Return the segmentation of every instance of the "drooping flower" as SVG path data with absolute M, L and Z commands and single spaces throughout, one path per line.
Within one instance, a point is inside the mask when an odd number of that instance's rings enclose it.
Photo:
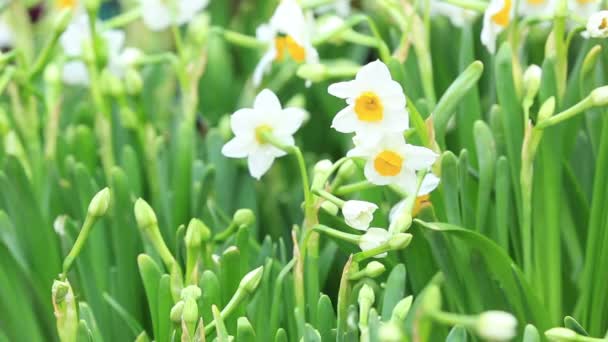
M 477 12 L 472 10 L 465 9 L 459 6 L 454 5 L 442 0 L 432 0 L 430 6 L 430 11 L 431 15 L 436 15 L 443 16 L 447 17 L 454 26 L 458 27 L 462 27 L 470 24 L 474 21 L 477 16 Z
M 497 36 L 509 25 L 514 13 L 514 0 L 491 0 L 484 14 L 483 23 L 483 27 L 481 33 L 481 42 L 487 48 L 490 53 L 494 53 L 496 49 L 496 44 Z
M 329 86 L 328 92 L 334 96 L 345 99 L 348 106 L 340 111 L 333 119 L 332 127 L 343 133 L 355 132 L 359 135 L 372 139 L 376 139 L 383 134 L 393 132 L 402 132 L 409 127 L 409 115 L 405 108 L 406 98 L 400 84 L 392 79 L 389 70 L 385 64 L 377 60 L 366 65 L 358 71 L 355 80 L 336 83 Z
M 388 242 L 392 235 L 386 230 L 381 228 L 372 227 L 367 230 L 365 234 L 361 235 L 359 243 L 359 246 L 362 251 L 366 251 L 371 249 L 376 248 Z M 386 257 L 387 253 L 385 251 L 384 253 L 378 254 L 373 257 L 378 258 Z
M 502 311 L 485 311 L 478 318 L 476 326 L 476 329 L 479 336 L 486 340 L 493 341 L 507 341 L 513 338 L 516 334 L 517 320 L 512 314 Z
M 586 29 L 582 34 L 584 38 L 608 38 L 608 10 L 604 10 L 595 13 L 590 16 L 587 22 Z
M 436 160 L 438 155 L 430 149 L 424 147 L 407 144 L 406 143 L 401 133 L 391 133 L 383 136 L 379 139 L 374 140 L 358 135 L 352 140 L 355 142 L 355 147 L 346 154 L 351 157 L 362 157 L 366 159 L 366 163 L 364 169 L 364 173 L 367 179 L 372 183 L 378 185 L 386 185 L 391 184 L 404 185 L 416 180 L 416 171 L 428 169 Z
M 267 50 L 260 60 L 255 69 L 252 78 L 254 85 L 258 86 L 261 82 L 264 75 L 270 68 L 273 62 L 282 62 L 288 58 L 296 62 L 318 63 L 318 54 L 311 41 L 311 33 L 314 25 L 311 24 L 312 18 L 305 15 L 302 9 L 296 0 L 282 0 L 276 9 L 268 24 L 264 24 L 258 27 L 256 31 L 256 35 L 257 39 L 268 44 Z
M 413 217 L 417 216 L 423 204 L 429 201 L 430 193 L 437 188 L 441 179 L 432 173 L 428 173 L 423 179 L 415 201 L 412 213 Z M 404 199 L 392 207 L 389 213 L 389 221 L 391 222 L 397 219 L 397 218 L 405 209 L 406 199 Z M 402 184 L 401 188 L 409 195 L 413 194 L 416 190 L 417 183 L 415 179 L 408 179 L 407 183 Z
M 552 15 L 555 10 L 556 0 L 522 0 L 519 4 L 518 11 L 520 15 L 529 16 Z
M 142 17 L 145 24 L 150 30 L 157 31 L 162 31 L 172 25 L 182 25 L 188 23 L 194 18 L 196 14 L 207 6 L 210 0 L 176 0 L 172 2 L 169 2 L 161 0 L 140 0 L 140 3 L 142 11 Z
M 593 14 L 599 11 L 601 4 L 601 0 L 568 0 L 568 10 L 572 12 L 575 15 L 585 20 L 589 18 Z
M 231 129 L 236 136 L 222 147 L 222 154 L 231 158 L 248 158 L 248 166 L 250 174 L 257 179 L 267 172 L 276 158 L 283 156 L 287 153 L 271 144 L 264 138 L 264 133 L 270 133 L 285 146 L 294 146 L 293 134 L 299 129 L 306 115 L 303 109 L 295 108 L 287 108 L 283 109 L 276 95 L 268 89 L 264 89 L 257 96 L 254 102 L 253 108 L 242 108 L 231 115 Z
M 344 217 L 347 224 L 353 228 L 364 231 L 368 229 L 370 224 L 373 219 L 373 213 L 379 208 L 376 204 L 365 201 L 354 200 L 350 200 L 345 202 L 342 208 L 342 213 Z

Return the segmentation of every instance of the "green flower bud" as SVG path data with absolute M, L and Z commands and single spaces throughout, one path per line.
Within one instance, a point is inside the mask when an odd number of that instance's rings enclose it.
M 62 77 L 60 68 L 55 63 L 51 63 L 46 66 L 46 67 L 44 71 L 44 78 L 45 82 L 53 84 L 60 83 Z
M 201 296 L 202 292 L 200 288 L 196 285 L 190 285 L 181 290 L 181 297 L 183 300 L 192 299 L 196 300 L 197 299 Z
M 140 229 L 145 230 L 151 227 L 157 226 L 158 222 L 154 211 L 146 201 L 140 198 L 135 202 L 134 210 L 137 224 Z
M 243 225 L 248 226 L 252 225 L 255 221 L 255 215 L 251 209 L 243 208 L 244 209 L 239 209 L 234 213 L 233 218 L 233 222 L 238 226 L 239 226 Z
M 303 79 L 313 82 L 321 82 L 327 78 L 327 66 L 319 63 L 315 63 L 313 64 L 303 64 L 298 68 L 297 72 L 297 76 Z
M 120 79 L 113 74 L 108 68 L 102 71 L 100 82 L 101 82 L 101 88 L 104 93 L 109 94 L 113 96 L 120 96 L 125 93 L 125 89 Z
M 501 311 L 486 311 L 479 315 L 475 327 L 479 336 L 486 340 L 495 341 L 510 341 L 516 334 L 517 320 L 512 314 Z
M 65 281 L 54 280 L 53 284 L 52 285 L 52 297 L 55 303 L 58 304 L 63 303 L 71 289 L 69 283 Z
M 333 164 L 330 160 L 326 159 L 325 159 L 318 161 L 315 165 L 313 170 L 315 174 L 326 174 L 332 170 Z
M 367 264 L 364 270 L 365 274 L 369 277 L 374 278 L 380 275 L 385 272 L 386 268 L 385 267 L 381 262 L 375 261 L 371 261 L 371 262 Z
M 89 205 L 88 210 L 88 214 L 92 216 L 99 217 L 104 216 L 110 204 L 111 196 L 110 189 L 106 187 L 100 191 L 94 196 Z
M 208 38 L 210 30 L 210 19 L 208 15 L 201 13 L 195 17 L 190 22 L 187 29 L 187 37 L 198 45 L 204 45 Z
M 549 340 L 558 342 L 569 341 L 576 341 L 577 339 L 577 334 L 575 331 L 565 328 L 560 327 L 556 327 L 548 330 L 545 333 L 545 335 Z
M 202 241 L 206 241 L 210 238 L 211 234 L 210 230 L 201 220 L 194 218 L 189 222 L 184 240 L 187 247 L 190 248 L 196 248 L 201 245 Z
M 246 274 L 242 279 L 239 285 L 239 288 L 244 290 L 249 293 L 253 293 L 259 284 L 261 280 L 263 273 L 264 267 L 260 266 Z
M 68 281 L 54 280 L 52 287 L 52 300 L 56 321 L 57 331 L 61 341 L 76 341 L 77 339 L 78 326 L 79 322 L 76 301 L 70 285 Z
M 192 299 L 188 299 L 184 300 L 184 303 L 182 313 L 182 318 L 184 322 L 191 324 L 195 324 L 198 320 L 199 316 L 198 311 L 198 305 L 196 301 L 196 300 Z
M 170 317 L 171 321 L 178 324 L 181 322 L 182 318 L 183 309 L 184 305 L 184 301 L 180 300 L 173 306 L 170 312 Z
M 603 106 L 608 105 L 608 86 L 604 86 L 596 88 L 592 91 L 590 95 L 592 103 L 595 106 Z
M 100 0 L 85 0 L 84 3 L 85 7 L 89 13 L 94 14 L 95 14 L 98 12 L 100 5 Z
M 413 300 L 413 296 L 409 296 L 399 301 L 395 306 L 393 310 L 391 320 L 398 322 L 404 322 L 407 315 L 412 305 Z
M 530 102 L 536 96 L 540 87 L 541 80 L 542 74 L 542 70 L 539 66 L 535 65 L 530 65 L 524 73 L 523 78 L 523 82 L 526 100 L 527 98 Z
M 555 110 L 555 97 L 551 97 L 545 101 L 542 105 L 539 111 L 537 121 L 540 122 L 550 118 L 553 114 Z
M 128 68 L 125 73 L 124 80 L 124 86 L 127 94 L 132 95 L 136 95 L 140 94 L 143 88 L 143 80 L 140 73 L 136 70 L 132 68 Z
M 339 207 L 335 204 L 329 201 L 323 201 L 320 206 L 324 211 L 333 216 L 337 216 L 339 209 Z
M 375 299 L 375 295 L 373 290 L 369 285 L 365 284 L 361 287 L 358 297 L 358 302 L 360 306 L 364 306 L 369 307 L 374 303 Z
M 344 162 L 340 167 L 337 173 L 338 177 L 346 179 L 351 177 L 356 173 L 357 167 L 355 163 L 351 160 L 349 159 Z
M 413 237 L 411 234 L 405 233 L 397 233 L 391 237 L 388 243 L 391 249 L 394 250 L 404 249 L 405 248 L 410 244 Z

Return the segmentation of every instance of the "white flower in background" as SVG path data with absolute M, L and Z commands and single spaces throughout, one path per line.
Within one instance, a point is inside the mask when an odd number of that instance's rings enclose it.
M 590 16 L 587 22 L 586 29 L 582 34 L 583 37 L 588 38 L 608 38 L 608 10 L 604 10 L 595 13 Z
M 373 219 L 373 213 L 379 208 L 376 204 L 365 201 L 354 200 L 350 200 L 345 202 L 342 208 L 342 213 L 344 217 L 347 224 L 353 228 L 364 231 L 368 229 L 370 224 Z
M 573 12 L 573 14 L 585 20 L 589 18 L 593 14 L 599 11 L 601 4 L 601 0 L 568 0 L 568 7 L 569 11 Z
M 300 127 L 305 117 L 305 111 L 299 108 L 282 108 L 278 98 L 272 91 L 265 89 L 257 95 L 252 108 L 246 108 L 238 110 L 231 115 L 231 129 L 236 136 L 222 147 L 222 154 L 231 158 L 248 158 L 248 165 L 250 174 L 257 179 L 267 172 L 276 158 L 286 155 L 284 151 L 266 142 L 263 137 L 264 133 L 269 132 L 284 145 L 290 146 L 294 145 L 293 135 Z
M 509 24 L 514 13 L 513 0 L 491 0 L 484 14 L 482 31 L 481 32 L 481 42 L 487 48 L 490 53 L 494 53 L 496 49 L 496 43 L 497 37 Z
M 552 15 L 555 10 L 556 0 L 520 0 L 518 11 L 520 15 L 531 16 Z
M 362 251 L 366 251 L 371 249 L 376 248 L 386 243 L 391 238 L 391 234 L 385 229 L 372 227 L 367 230 L 365 234 L 361 235 L 359 243 L 359 246 Z M 376 258 L 380 258 L 384 257 L 388 254 L 386 252 L 373 256 Z
M 142 11 L 142 18 L 145 24 L 150 30 L 159 31 L 166 29 L 172 25 L 181 25 L 189 22 L 194 18 L 196 14 L 207 6 L 210 0 L 177 0 L 173 1 L 159 0 L 140 0 L 140 3 Z
M 355 132 L 362 136 L 369 136 L 372 140 L 388 132 L 402 132 L 409 127 L 409 115 L 405 108 L 406 98 L 400 84 L 392 79 L 389 71 L 386 65 L 378 60 L 364 66 L 357 72 L 355 80 L 336 83 L 329 86 L 328 91 L 331 95 L 345 99 L 348 106 L 340 111 L 333 119 L 332 127 L 343 133 Z
M 302 9 L 296 0 L 282 0 L 276 9 L 269 23 L 259 26 L 256 31 L 256 36 L 258 40 L 268 43 L 268 50 L 262 57 L 255 69 L 252 77 L 254 85 L 257 86 L 261 83 L 263 76 L 270 68 L 274 61 L 281 62 L 289 58 L 298 63 L 318 63 L 318 54 L 311 41 L 311 36 L 314 25 L 310 16 L 307 18 Z
M 404 185 L 416 180 L 416 171 L 429 169 L 439 156 L 431 150 L 424 147 L 411 145 L 406 143 L 401 133 L 392 133 L 384 136 L 377 140 L 360 141 L 366 139 L 366 137 L 361 138 L 358 134 L 353 140 L 356 146 L 348 152 L 347 156 L 352 157 L 362 157 L 367 159 L 364 169 L 364 173 L 367 179 L 372 183 L 378 185 L 386 185 L 391 184 Z
M 430 197 L 430 193 L 437 188 L 441 179 L 432 173 L 427 173 L 423 179 L 415 201 L 412 216 L 416 216 L 420 209 L 420 207 L 423 203 L 428 201 Z M 404 199 L 392 207 L 389 213 L 389 221 L 391 222 L 398 218 L 398 217 L 405 209 L 406 199 Z M 416 190 L 417 183 L 417 179 L 408 180 L 408 182 L 401 185 L 401 188 L 409 195 L 413 194 Z
M 351 0 L 336 0 L 332 2 L 332 3 L 318 7 L 315 11 L 318 14 L 325 14 L 331 12 L 335 12 L 339 16 L 344 18 L 348 16 L 351 12 Z
M 14 42 L 14 33 L 10 26 L 3 20 L 0 20 L 0 49 L 8 49 L 12 47 Z
M 442 0 L 432 0 L 430 10 L 431 15 L 435 15 L 444 16 L 448 18 L 452 24 L 457 27 L 461 27 L 472 24 L 477 16 L 477 12 L 472 10 L 465 9 L 461 7 L 454 5 Z
M 486 340 L 493 341 L 507 341 L 512 339 L 516 334 L 517 320 L 512 314 L 502 311 L 486 311 L 479 315 L 476 325 L 476 329 L 479 336 Z

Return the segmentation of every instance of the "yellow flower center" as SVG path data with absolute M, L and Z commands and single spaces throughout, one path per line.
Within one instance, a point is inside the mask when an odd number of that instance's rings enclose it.
M 576 0 L 579 4 L 584 5 L 595 2 L 595 0 Z
M 263 144 L 267 143 L 266 142 L 266 138 L 264 137 L 265 133 L 271 133 L 273 129 L 272 129 L 271 125 L 263 124 L 255 128 L 255 137 L 258 143 Z
M 535 5 L 541 5 L 547 2 L 545 1 L 547 0 L 527 0 L 528 4 Z
M 512 4 L 512 0 L 504 0 L 503 8 L 491 17 L 492 21 L 498 25 L 504 27 L 506 27 L 509 23 L 510 19 L 510 15 Z
M 600 25 L 599 24 L 598 29 L 602 30 L 608 28 L 608 19 L 606 18 L 602 18 Z
M 306 56 L 306 52 L 304 48 L 300 45 L 290 36 L 284 36 L 282 37 L 276 37 L 275 40 L 276 55 L 275 59 L 278 61 L 283 61 L 288 54 L 294 61 L 299 63 L 305 61 Z
M 76 7 L 78 3 L 78 0 L 57 0 L 57 6 L 59 9 L 63 9 L 72 8 L 72 9 Z
M 376 122 L 382 120 L 383 116 L 383 107 L 382 103 L 380 99 L 375 93 L 371 92 L 364 92 L 355 100 L 355 112 L 359 120 L 369 122 Z
M 430 204 L 430 196 L 431 195 L 427 194 L 426 195 L 422 195 L 417 197 L 415 201 L 414 207 L 412 213 L 412 217 L 416 217 L 420 212 L 422 208 Z
M 393 151 L 388 150 L 384 150 L 377 155 L 374 160 L 374 168 L 380 175 L 385 176 L 395 176 L 400 173 L 401 169 L 402 169 L 403 159 L 401 156 Z

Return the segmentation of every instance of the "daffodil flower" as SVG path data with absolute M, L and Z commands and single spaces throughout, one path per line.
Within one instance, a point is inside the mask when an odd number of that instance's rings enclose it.
M 368 229 L 370 224 L 373 219 L 373 213 L 379 208 L 376 204 L 365 201 L 354 200 L 350 200 L 345 202 L 342 208 L 342 213 L 344 217 L 347 224 L 353 228 L 364 231 Z
M 392 235 L 386 230 L 381 228 L 372 227 L 367 229 L 366 233 L 360 236 L 359 246 L 362 251 L 367 251 L 379 247 L 384 244 L 388 242 Z M 376 258 L 382 258 L 387 256 L 386 252 L 373 256 Z
M 413 217 L 417 216 L 423 204 L 429 201 L 430 193 L 437 188 L 441 179 L 432 173 L 428 173 L 423 179 L 415 201 L 412 213 Z M 392 207 L 389 213 L 389 221 L 391 222 L 397 219 L 397 217 L 405 210 L 406 200 L 405 198 Z M 417 179 L 408 179 L 409 182 L 402 184 L 401 188 L 409 195 L 416 193 Z
M 347 156 L 352 157 L 362 157 L 367 160 L 364 169 L 364 173 L 367 180 L 376 185 L 386 185 L 391 184 L 404 185 L 416 180 L 416 170 L 427 170 L 436 160 L 438 155 L 428 148 L 406 144 L 402 134 L 400 133 L 392 133 L 384 136 L 376 140 L 371 140 L 364 136 L 357 135 L 354 139 L 355 147 L 348 152 Z
M 590 16 L 588 20 L 586 26 L 586 30 L 582 34 L 583 37 L 588 38 L 608 38 L 608 11 L 604 10 L 595 13 Z
M 490 53 L 494 53 L 496 49 L 496 44 L 497 36 L 509 25 L 514 13 L 514 0 L 491 0 L 484 14 L 482 31 L 481 32 L 481 42 L 487 48 Z
M 463 27 L 470 24 L 474 21 L 477 16 L 477 12 L 460 7 L 449 3 L 445 1 L 437 0 L 432 0 L 430 6 L 430 14 L 433 16 L 443 16 L 447 17 L 450 21 L 453 26 L 458 27 Z
M 392 79 L 389 70 L 385 64 L 377 60 L 362 67 L 356 75 L 355 80 L 336 83 L 329 86 L 328 92 L 334 96 L 345 99 L 348 106 L 337 113 L 332 122 L 332 127 L 338 131 L 344 133 L 356 132 L 360 136 L 375 139 L 386 133 L 395 132 L 402 132 L 409 127 L 409 115 L 405 108 L 406 98 L 400 84 Z
M 568 0 L 568 9 L 575 15 L 586 20 L 593 14 L 600 10 L 601 0 Z
M 533 16 L 552 15 L 555 10 L 556 0 L 522 0 L 519 4 L 518 11 L 520 15 L 525 16 Z
M 476 328 L 478 335 L 484 339 L 490 341 L 510 341 L 516 334 L 517 320 L 512 314 L 502 311 L 487 311 L 480 314 L 477 321 Z
M 310 16 L 307 18 L 299 4 L 294 0 L 283 0 L 276 9 L 268 24 L 261 25 L 256 31 L 256 35 L 257 39 L 268 44 L 267 50 L 255 68 L 252 78 L 253 83 L 256 87 L 260 84 L 264 75 L 270 68 L 273 62 L 281 62 L 289 58 L 294 61 L 300 63 L 318 63 L 318 54 L 311 41 L 312 21 Z
M 269 143 L 264 137 L 265 133 L 269 133 L 276 139 L 286 146 L 294 146 L 293 135 L 302 124 L 306 114 L 301 108 L 287 108 L 283 109 L 276 95 L 269 89 L 265 89 L 257 95 L 252 108 L 246 108 L 238 110 L 231 115 L 231 129 L 236 136 L 222 147 L 222 154 L 231 158 L 248 158 L 248 164 L 249 172 L 254 178 L 258 179 L 267 172 L 276 158 L 283 156 L 287 153 Z
M 207 6 L 210 0 L 178 0 L 170 2 L 163 0 L 140 0 L 140 2 L 144 24 L 152 31 L 161 31 L 166 29 L 172 25 L 182 25 L 191 21 L 195 16 L 199 12 Z

